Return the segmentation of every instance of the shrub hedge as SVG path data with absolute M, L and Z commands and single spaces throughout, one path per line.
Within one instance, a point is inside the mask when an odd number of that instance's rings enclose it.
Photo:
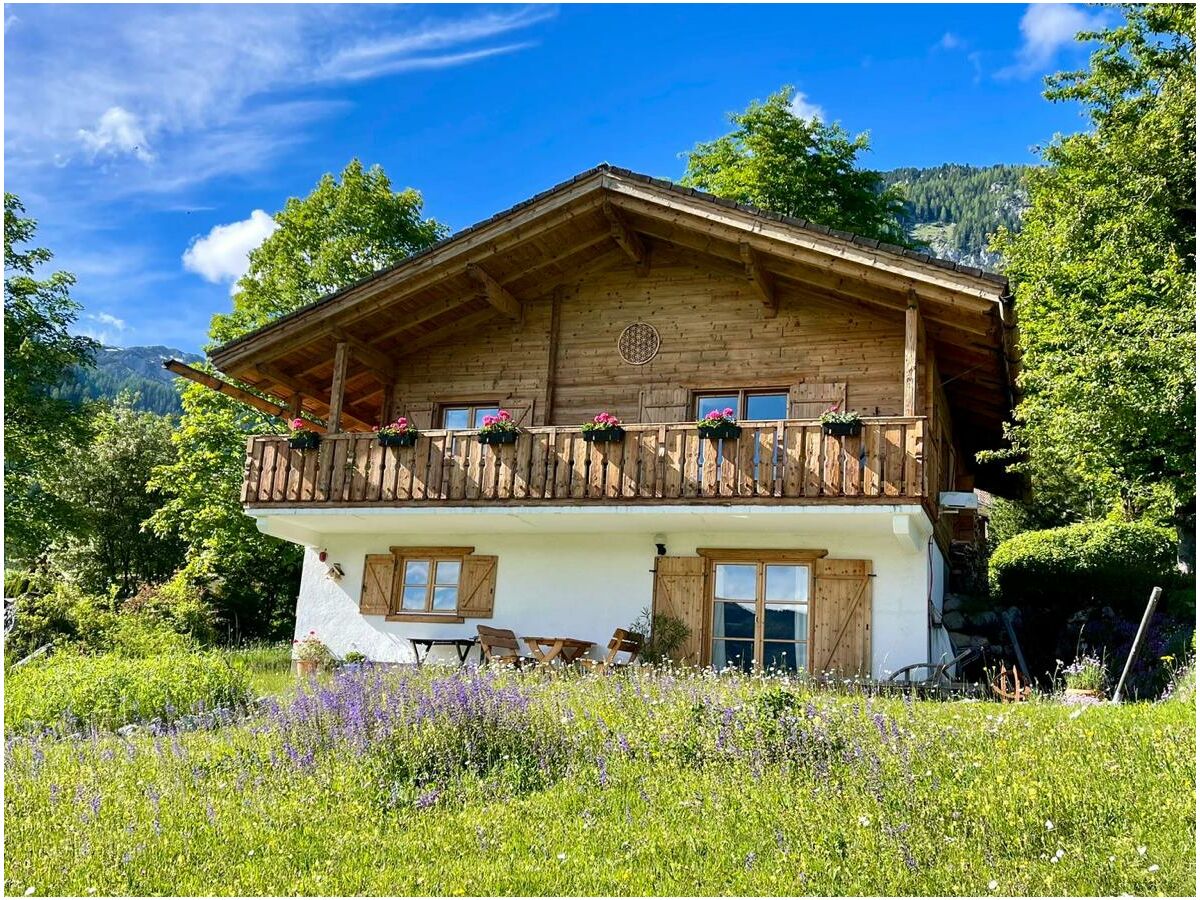
M 110 654 L 91 656 L 64 652 L 9 672 L 6 679 L 4 716 L 6 729 L 27 730 L 44 728 L 73 731 L 83 728 L 113 729 L 132 722 L 173 721 L 182 716 L 205 709 L 244 705 L 249 699 L 249 684 L 246 672 L 217 653 L 173 653 L 134 658 Z
M 1110 606 L 1119 611 L 1141 610 L 1153 586 L 1174 587 L 1180 579 L 1175 567 L 1176 537 L 1169 529 L 1138 523 L 1096 522 L 1021 533 L 997 545 L 989 562 L 989 585 L 994 595 L 1007 605 L 1076 609 L 1096 605 Z

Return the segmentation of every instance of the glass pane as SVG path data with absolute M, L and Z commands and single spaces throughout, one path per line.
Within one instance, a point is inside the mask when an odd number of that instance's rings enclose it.
M 445 408 L 443 411 L 443 427 L 449 429 L 465 429 L 470 427 L 469 422 L 470 411 L 466 408 Z
M 712 665 L 719 670 L 729 666 L 748 671 L 753 667 L 753 641 L 730 641 L 714 640 L 712 650 Z
M 433 602 L 433 608 L 436 610 L 452 610 L 456 609 L 458 588 L 456 586 L 434 587 Z
M 499 407 L 478 407 L 473 410 L 473 417 L 472 428 L 479 428 L 483 426 L 483 420 L 485 416 L 493 416 L 497 415 L 499 411 Z
M 737 395 L 715 396 L 697 397 L 697 419 L 703 418 L 713 410 L 722 411 L 727 408 L 733 408 L 735 417 L 740 417 L 738 399 Z
M 757 565 L 717 564 L 716 569 L 716 597 L 721 599 L 742 600 L 756 600 L 756 583 Z
M 461 561 L 449 561 L 443 560 L 436 563 L 435 583 L 439 585 L 458 585 L 461 566 Z
M 407 585 L 426 585 L 429 581 L 429 575 L 430 563 L 426 560 L 410 560 L 406 562 L 404 583 Z
M 807 604 L 799 604 L 775 605 L 769 604 L 765 606 L 764 639 L 801 640 L 807 640 L 808 616 Z
M 744 418 L 750 420 L 771 420 L 787 418 L 787 394 L 782 392 L 777 394 L 756 394 L 748 395 L 746 399 L 746 410 Z
M 425 605 L 427 593 L 427 587 L 422 585 L 411 585 L 404 588 L 403 593 L 402 608 L 406 610 L 421 610 L 425 609 Z
M 789 672 L 802 671 L 806 669 L 806 644 L 800 643 L 790 643 L 764 642 L 764 651 L 763 668 L 787 671 Z
M 712 634 L 714 638 L 746 638 L 753 639 L 755 630 L 755 610 L 756 606 L 753 602 L 747 603 L 717 602 L 714 606 L 714 618 Z
M 801 565 L 766 565 L 766 587 L 765 599 L 769 602 L 806 601 L 808 597 L 808 567 Z

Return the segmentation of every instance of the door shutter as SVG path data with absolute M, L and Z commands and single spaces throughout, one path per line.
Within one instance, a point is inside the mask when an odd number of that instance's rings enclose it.
M 494 600 L 498 562 L 498 556 L 471 555 L 463 558 L 459 584 L 458 615 L 468 618 L 491 618 L 493 614 Z
M 363 584 L 360 596 L 360 613 L 364 615 L 386 615 L 390 613 L 395 559 L 391 553 L 367 555 L 365 560 Z
M 512 415 L 514 423 L 523 428 L 531 427 L 534 423 L 532 419 L 534 404 L 533 398 L 510 398 L 501 405 Z
M 675 386 L 644 388 L 640 393 L 640 423 L 674 423 L 687 421 L 690 417 L 688 407 L 689 396 L 687 389 Z
M 424 403 L 413 403 L 411 402 L 406 404 L 406 409 L 405 413 L 409 420 L 418 430 L 427 430 L 433 427 L 432 422 L 433 404 L 428 402 Z
M 827 672 L 836 672 L 843 675 L 869 675 L 871 671 L 871 561 L 863 560 L 822 558 L 814 562 L 813 630 L 810 657 L 811 672 L 818 675 Z
M 691 632 L 676 654 L 677 661 L 689 665 L 702 665 L 704 658 L 704 630 L 706 601 L 705 578 L 707 570 L 707 560 L 703 557 L 682 557 L 660 556 L 656 558 L 652 614 L 671 616 L 685 623 Z
M 846 382 L 803 382 L 792 385 L 789 389 L 789 419 L 816 419 L 832 406 L 837 405 L 845 411 L 847 399 Z

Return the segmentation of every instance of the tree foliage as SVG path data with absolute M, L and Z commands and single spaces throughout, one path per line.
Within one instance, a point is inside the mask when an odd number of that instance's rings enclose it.
M 254 433 L 278 433 L 282 423 L 201 386 L 189 383 L 182 391 L 183 416 L 175 434 L 176 460 L 157 470 L 152 484 L 169 498 L 151 521 L 159 534 L 179 533 L 188 546 L 180 578 L 210 598 L 232 638 L 281 636 L 290 632 L 302 556 L 298 546 L 261 534 L 242 510 L 240 496 L 246 437 Z M 413 189 L 393 193 L 389 179 L 379 166 L 366 169 L 355 159 L 336 177 L 326 174 L 306 198 L 292 198 L 275 217 L 280 228 L 250 255 L 249 271 L 239 282 L 232 313 L 214 316 L 209 336 L 216 342 L 230 341 L 295 309 L 397 263 L 441 238 L 447 230 L 434 220 L 421 218 L 422 196 Z
M 1091 131 L 1054 140 L 1044 151 L 1045 165 L 1028 174 L 1031 204 L 1019 235 L 1002 229 L 994 244 L 1004 254 L 1015 295 L 1023 353 L 1022 396 L 1011 433 L 1020 468 L 1030 473 L 1039 498 L 1061 509 L 1063 521 L 1100 517 L 1114 511 L 1126 517 L 1147 516 L 1194 530 L 1186 521 L 1195 495 L 1195 45 L 1195 10 L 1192 5 L 1127 6 L 1123 25 L 1081 38 L 1100 42 L 1088 69 L 1049 78 L 1048 99 L 1082 103 L 1092 123 Z
M 135 409 L 137 396 L 126 394 L 94 416 L 92 441 L 71 447 L 55 480 L 55 493 L 73 509 L 71 527 L 57 540 L 52 556 L 53 566 L 89 591 L 103 593 L 113 588 L 118 597 L 130 597 L 143 584 L 159 583 L 170 577 L 182 561 L 182 544 L 175 534 L 157 534 L 142 526 L 163 502 L 160 493 L 147 484 L 155 468 L 169 464 L 175 459 L 171 419 Z
M 49 249 L 28 246 L 36 235 L 36 221 L 24 216 L 25 209 L 17 196 L 6 193 L 4 232 L 5 275 L 4 280 L 4 482 L 5 554 L 8 561 L 34 562 L 43 557 L 46 547 L 67 521 L 71 510 L 47 488 L 47 480 L 61 466 L 63 453 L 86 434 L 87 416 L 80 404 L 54 397 L 52 392 L 76 366 L 87 364 L 98 345 L 91 339 L 69 334 L 80 306 L 69 297 L 75 276 L 61 271 L 38 278 L 39 269 L 54 257 Z
M 250 254 L 249 270 L 238 283 L 232 313 L 215 315 L 209 335 L 218 343 L 230 341 L 285 314 L 399 262 L 445 236 L 448 230 L 435 220 L 422 218 L 423 198 L 419 192 L 410 188 L 394 193 L 389 178 L 378 164 L 366 170 L 356 158 L 347 165 L 338 179 L 328 172 L 306 198 L 290 198 L 274 219 L 279 228 Z
M 735 130 L 713 141 L 700 143 L 686 153 L 687 165 L 681 184 L 784 215 L 807 219 L 829 227 L 905 246 L 909 242 L 902 222 L 903 206 L 901 194 L 884 186 L 881 172 L 859 168 L 859 154 L 869 150 L 869 137 L 865 132 L 852 138 L 838 125 L 796 115 L 791 106 L 795 89 L 787 85 L 763 101 L 755 100 L 742 112 L 729 115 Z

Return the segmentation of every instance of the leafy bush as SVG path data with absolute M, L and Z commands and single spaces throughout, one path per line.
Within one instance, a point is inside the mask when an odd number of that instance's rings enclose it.
M 671 660 L 687 640 L 691 633 L 690 627 L 681 619 L 668 615 L 651 613 L 650 609 L 644 608 L 638 618 L 630 626 L 630 630 L 646 636 L 646 641 L 640 657 L 642 661 L 652 664 L 657 664 Z
M 1092 605 L 1107 605 L 1121 611 L 1140 611 L 1154 585 L 1175 584 L 1178 580 L 1175 564 L 1175 536 L 1170 530 L 1140 523 L 1096 522 L 1022 533 L 1001 543 L 993 552 L 989 565 L 990 590 L 1006 605 L 1075 609 Z
M 1063 670 L 1063 678 L 1068 689 L 1104 692 L 1108 685 L 1108 673 L 1104 661 L 1098 657 L 1086 655 L 1082 655 Z
M 242 705 L 249 700 L 247 674 L 215 653 L 178 653 L 155 655 L 137 659 L 111 654 L 91 656 L 65 652 L 10 672 L 5 685 L 5 724 L 8 729 L 27 730 L 43 728 L 74 730 L 81 728 L 113 729 L 132 722 L 169 721 L 198 710 Z

